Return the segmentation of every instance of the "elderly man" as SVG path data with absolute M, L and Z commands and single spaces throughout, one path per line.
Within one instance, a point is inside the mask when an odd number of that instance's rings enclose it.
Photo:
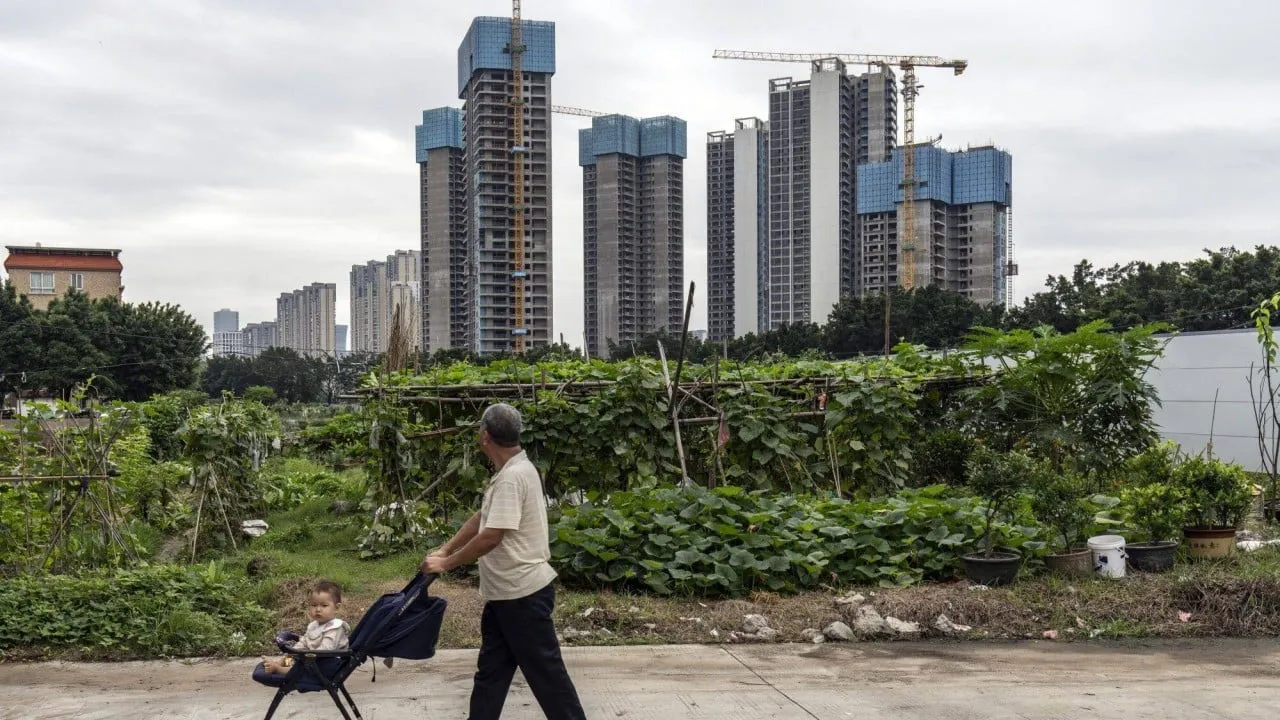
M 494 404 L 481 415 L 479 446 L 496 470 L 486 489 L 481 510 L 471 517 L 450 541 L 424 559 L 423 572 L 441 574 L 478 560 L 481 593 L 486 602 L 482 615 L 482 641 L 470 704 L 470 720 L 497 720 L 500 716 L 515 670 L 519 667 L 546 717 L 552 720 L 585 720 L 584 712 L 562 659 L 553 621 L 555 571 L 551 568 L 546 505 L 540 476 L 520 446 L 521 420 L 519 412 L 508 404 Z

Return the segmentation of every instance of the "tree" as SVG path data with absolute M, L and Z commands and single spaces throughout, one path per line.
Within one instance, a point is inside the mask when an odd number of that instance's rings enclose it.
M 38 335 L 34 310 L 25 296 L 19 296 L 12 282 L 4 281 L 0 283 L 0 391 L 6 392 L 31 385 L 24 383 L 21 376 L 23 371 L 38 369 Z
M 225 392 L 229 392 L 236 396 L 242 396 L 249 387 L 263 384 L 261 379 L 256 373 L 254 359 L 241 356 L 215 356 L 207 361 L 201 384 L 202 390 L 210 396 L 219 397 Z
M 217 396 L 226 391 L 242 398 L 250 387 L 261 386 L 271 388 L 280 400 L 287 402 L 323 402 L 326 397 L 324 383 L 326 368 L 334 361 L 300 356 L 294 349 L 272 346 L 255 357 L 215 357 L 208 360 L 201 388 L 211 396 Z
M 1187 261 L 1153 264 L 1140 261 L 1098 269 L 1083 260 L 1073 268 L 1071 276 L 1049 276 L 1045 290 L 1030 296 L 1023 305 L 1010 311 L 1006 326 L 1030 329 L 1046 324 L 1059 332 L 1068 332 L 1097 319 L 1122 329 L 1153 322 L 1165 322 L 1182 331 L 1215 330 L 1249 326 L 1251 309 L 1280 286 L 1280 248 L 1260 246 L 1249 252 L 1229 247 L 1214 251 L 1204 250 L 1204 256 Z
M 944 290 L 934 285 L 909 291 L 896 288 L 892 290 L 891 343 L 903 342 L 938 349 L 958 346 L 974 327 L 998 325 L 1003 317 L 1003 308 L 995 305 L 984 307 L 959 293 Z M 857 354 L 882 352 L 884 345 L 884 295 L 845 298 L 835 306 L 824 329 L 824 345 L 827 351 L 839 358 Z
M 349 394 L 359 387 L 362 378 L 375 371 L 382 358 L 380 354 L 362 351 L 349 354 L 337 363 L 325 361 L 318 368 L 321 378 L 322 391 L 326 401 L 331 404 L 337 403 L 342 395 Z
M 795 323 L 780 326 L 760 334 L 750 333 L 729 342 L 728 357 L 737 360 L 745 360 L 778 353 L 793 357 L 809 353 L 822 354 L 825 350 L 824 331 L 821 326 L 811 323 Z
M 137 305 L 121 303 L 115 299 L 90 300 L 85 294 L 74 291 L 52 301 L 47 311 L 34 310 L 25 297 L 19 297 L 10 283 L 0 288 L 0 372 L 4 389 L 44 389 L 62 396 L 94 375 L 95 385 L 104 395 L 130 400 L 144 400 L 157 393 L 194 386 L 206 345 L 203 328 L 189 315 L 176 306 L 151 303 Z
M 102 374 L 115 395 L 126 400 L 142 401 L 155 394 L 175 389 L 194 388 L 199 378 L 203 354 L 208 347 L 204 329 L 191 315 L 174 305 L 150 302 L 139 304 L 122 303 L 114 298 L 94 300 L 87 330 L 94 345 L 110 356 L 110 366 L 103 369 Z
M 252 360 L 254 384 L 271 387 L 282 401 L 293 403 L 320 402 L 324 399 L 321 372 L 321 360 L 303 357 L 293 349 L 280 347 L 271 347 Z

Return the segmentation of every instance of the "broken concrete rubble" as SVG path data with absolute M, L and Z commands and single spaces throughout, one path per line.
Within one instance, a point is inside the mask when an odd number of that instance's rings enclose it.
M 836 621 L 827 626 L 822 633 L 827 639 L 838 641 L 852 641 L 856 640 L 856 636 L 853 630 L 845 622 Z

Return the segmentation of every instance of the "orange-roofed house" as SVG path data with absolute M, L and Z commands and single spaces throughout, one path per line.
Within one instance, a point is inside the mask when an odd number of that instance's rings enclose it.
M 122 299 L 122 264 L 119 257 L 121 251 L 117 249 L 60 248 L 37 246 L 7 246 L 8 256 L 4 263 L 5 270 L 20 295 L 27 295 L 34 308 L 45 310 L 53 299 L 64 296 L 72 289 L 85 293 L 92 299 L 112 297 Z

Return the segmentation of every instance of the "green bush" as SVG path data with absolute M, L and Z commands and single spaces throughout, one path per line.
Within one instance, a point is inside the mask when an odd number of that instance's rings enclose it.
M 1245 472 L 1241 466 L 1199 456 L 1188 459 L 1174 470 L 1174 483 L 1187 490 L 1189 520 L 1194 527 L 1239 527 L 1253 502 L 1252 487 Z
M 917 484 L 924 485 L 939 483 L 955 486 L 963 484 L 965 480 L 966 465 L 976 443 L 963 433 L 952 429 L 940 429 L 929 433 L 923 439 L 917 452 L 914 473 Z
M 364 496 L 365 486 L 358 474 L 339 474 L 305 459 L 275 457 L 265 463 L 259 477 L 258 484 L 263 509 L 270 511 L 279 511 L 292 509 L 312 499 L 342 500 L 354 505 Z
M 276 392 L 273 388 L 266 386 L 251 386 L 246 388 L 243 394 L 243 399 L 258 402 L 264 405 L 271 405 L 278 401 Z
M 749 492 L 733 487 L 710 491 L 665 489 L 641 493 L 620 492 L 603 501 L 566 509 L 552 526 L 552 554 L 564 582 L 595 588 L 645 589 L 661 594 L 733 596 L 759 589 L 788 592 L 826 585 L 875 585 L 893 587 L 952 577 L 961 566 L 961 557 L 973 549 L 986 520 L 978 499 L 951 497 L 941 485 L 919 490 L 907 490 L 894 497 L 854 502 Z M 1035 552 L 1042 548 L 1037 529 L 997 522 L 992 528 L 1001 545 Z
M 204 568 L 156 566 L 125 571 L 101 572 L 77 576 L 59 575 L 23 575 L 0 582 L 0 652 L 18 648 L 53 651 L 74 650 L 99 658 L 211 655 L 243 652 L 256 646 L 271 629 L 272 614 L 248 600 L 247 587 L 224 578 L 214 564 Z
M 1018 452 L 1001 453 L 983 446 L 978 446 L 971 456 L 967 468 L 967 488 L 987 501 L 983 510 L 983 529 L 980 534 L 983 544 L 982 550 L 986 557 L 991 557 L 997 543 L 996 530 L 999 519 L 1006 514 L 1022 489 L 1031 482 L 1036 471 L 1036 465 L 1030 457 Z
M 1071 471 L 1057 472 L 1042 465 L 1037 467 L 1031 479 L 1032 501 L 1033 512 L 1038 520 L 1054 531 L 1055 540 L 1061 540 L 1063 550 L 1084 546 L 1088 531 L 1093 522 L 1096 511 L 1090 500 L 1087 483 L 1083 477 Z
M 344 413 L 332 417 L 322 424 L 308 426 L 299 433 L 298 446 L 308 458 L 336 467 L 356 465 L 366 460 L 370 453 L 369 445 L 371 428 L 368 420 L 358 413 Z
M 150 452 L 154 458 L 161 461 L 178 459 L 182 453 L 182 443 L 178 433 L 186 421 L 192 409 L 208 403 L 209 399 L 208 395 L 200 391 L 180 390 L 154 396 L 144 406 L 142 421 L 150 437 Z
M 1127 526 L 1134 529 L 1144 541 L 1159 542 L 1175 539 L 1187 520 L 1189 494 L 1186 488 L 1167 482 L 1151 482 L 1144 485 L 1136 485 L 1123 489 L 1120 498 L 1124 521 Z
M 1168 483 L 1173 479 L 1175 470 L 1179 463 L 1182 449 L 1174 442 L 1167 441 L 1154 444 L 1142 452 L 1128 459 L 1122 468 L 1121 479 L 1129 486 L 1144 486 L 1156 483 Z

